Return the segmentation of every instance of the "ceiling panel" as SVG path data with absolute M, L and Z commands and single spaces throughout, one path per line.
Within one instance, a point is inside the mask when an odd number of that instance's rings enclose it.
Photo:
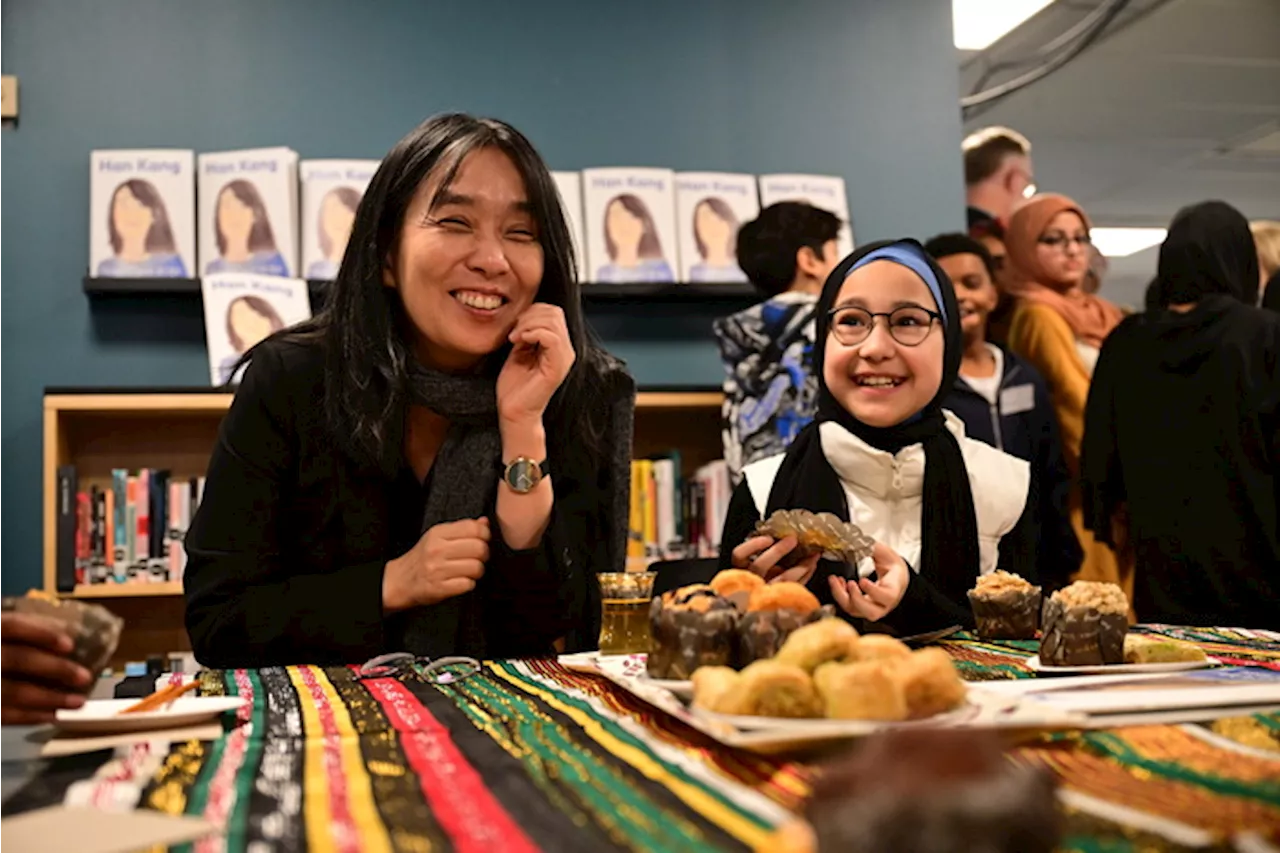
M 1250 216 L 1280 215 L 1280 156 L 1265 149 L 1252 154 L 1228 150 L 1280 127 L 1280 0 L 1134 0 L 1108 34 L 1062 69 L 999 102 L 966 125 L 967 131 L 991 124 L 1008 124 L 1031 138 L 1037 183 L 1043 188 L 1077 196 L 1100 224 L 1164 224 L 1184 204 L 1206 198 L 1224 198 Z M 996 60 L 1026 54 L 1074 24 L 1094 6 L 1092 0 L 1059 0 L 987 51 L 962 63 L 962 85 L 971 85 L 984 59 Z

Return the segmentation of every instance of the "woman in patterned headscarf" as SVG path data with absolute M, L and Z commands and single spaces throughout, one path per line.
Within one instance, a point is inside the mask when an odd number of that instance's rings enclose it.
M 1089 219 L 1077 203 L 1062 194 L 1037 195 L 1012 214 L 1006 234 L 1006 247 L 1018 281 L 1016 291 L 1020 301 L 1010 328 L 1009 346 L 1033 364 L 1047 381 L 1061 430 L 1064 455 L 1072 480 L 1078 478 L 1084 412 L 1093 370 L 1103 341 L 1122 319 L 1121 310 L 1107 300 L 1085 292 L 1083 285 L 1089 270 L 1091 241 Z M 1086 554 L 1079 578 L 1120 583 L 1130 595 L 1133 581 L 1128 570 L 1122 571 L 1114 553 L 1083 528 L 1079 490 L 1074 488 L 1069 503 L 1072 525 Z

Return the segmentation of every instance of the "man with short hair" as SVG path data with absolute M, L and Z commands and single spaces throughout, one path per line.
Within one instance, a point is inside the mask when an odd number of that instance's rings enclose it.
M 1031 463 L 1033 487 L 1028 500 L 1036 500 L 1039 551 L 1036 562 L 1041 576 L 1037 579 L 1047 590 L 1066 585 L 1082 564 L 1082 550 L 1070 524 L 1067 505 L 1069 481 L 1060 443 L 1057 423 L 1046 384 L 1034 367 L 1009 351 L 988 341 L 985 327 L 1001 296 L 994 282 L 994 265 L 988 248 L 974 238 L 958 233 L 940 235 L 928 241 L 924 248 L 950 278 L 957 297 L 963 343 L 959 377 L 942 405 L 965 422 L 965 434 Z
M 739 230 L 736 249 L 739 266 L 767 300 L 713 324 L 726 372 L 721 423 L 725 458 L 735 483 L 746 464 L 783 452 L 800 430 L 815 417 L 818 386 L 812 372 L 816 304 L 825 280 L 840 260 L 836 241 L 842 222 L 834 214 L 803 202 L 781 202 L 768 207 Z
M 977 131 L 966 138 L 962 144 L 966 190 L 968 228 L 985 220 L 995 220 L 1005 226 L 1016 205 L 1024 198 L 1034 194 L 1035 190 L 1030 154 L 1032 146 L 1024 135 L 1005 127 L 993 126 Z

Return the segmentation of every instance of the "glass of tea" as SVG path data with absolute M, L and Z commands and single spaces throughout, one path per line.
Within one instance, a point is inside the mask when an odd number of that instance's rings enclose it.
M 602 625 L 599 644 L 601 654 L 613 655 L 647 653 L 650 645 L 650 633 L 649 612 L 655 572 L 615 572 L 598 574 L 602 595 Z

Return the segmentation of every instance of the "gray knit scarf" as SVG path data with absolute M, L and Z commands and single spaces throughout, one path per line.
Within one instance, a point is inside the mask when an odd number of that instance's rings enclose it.
M 496 380 L 487 376 L 457 376 L 431 370 L 411 361 L 408 386 L 409 403 L 426 407 L 449 421 L 445 438 L 431 467 L 430 486 L 422 526 L 423 533 L 437 524 L 482 517 L 490 510 L 498 482 L 501 448 L 496 405 Z M 479 592 L 473 592 L 405 612 L 399 621 L 402 649 L 416 654 L 437 657 L 460 654 L 483 658 L 485 651 L 482 604 Z

